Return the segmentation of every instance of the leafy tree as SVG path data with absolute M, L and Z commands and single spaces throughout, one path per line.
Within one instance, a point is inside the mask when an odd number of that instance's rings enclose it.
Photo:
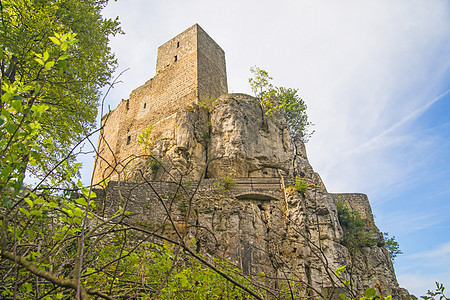
M 250 70 L 253 75 L 253 78 L 249 78 L 249 82 L 256 97 L 260 98 L 262 106 L 267 109 L 266 114 L 270 116 L 273 112 L 280 111 L 285 112 L 287 121 L 293 136 L 298 135 L 306 143 L 313 133 L 314 132 L 308 132 L 308 127 L 313 125 L 308 119 L 306 112 L 307 106 L 303 99 L 297 94 L 298 89 L 287 88 L 283 87 L 275 87 L 270 83 L 273 78 L 269 76 L 268 72 L 257 67 L 251 67 Z
M 143 299 L 175 297 L 202 299 L 206 295 L 246 299 L 253 295 L 262 300 L 260 292 L 255 291 L 254 285 L 228 264 L 217 261 L 213 264 L 191 250 L 184 242 L 184 236 L 178 241 L 164 239 L 173 245 L 163 247 L 145 241 L 156 236 L 154 232 L 149 232 L 123 222 L 126 215 L 123 209 L 108 217 L 101 217 L 95 213 L 94 192 L 72 179 L 79 165 L 71 166 L 67 159 L 60 160 L 52 172 L 57 174 L 46 186 L 41 182 L 30 188 L 24 188 L 25 166 L 37 164 L 43 158 L 40 151 L 52 149 L 54 140 L 50 137 L 41 144 L 43 125 L 47 120 L 45 112 L 50 109 L 42 92 L 48 82 L 26 84 L 17 79 L 12 82 L 2 81 L 2 92 L 0 113 L 0 214 L 0 294 L 2 299 L 86 299 L 90 297 L 113 299 L 108 295 L 119 295 Z M 51 35 L 52 46 L 40 53 L 35 54 L 35 61 L 42 66 L 42 74 L 50 76 L 54 73 L 70 72 L 70 58 L 65 53 L 78 42 L 74 33 Z M 130 239 L 136 231 L 148 236 L 140 239 Z M 184 250 L 190 254 L 192 259 L 182 258 Z M 72 188 L 60 188 L 61 184 Z
M 29 87 L 23 96 L 46 105 L 47 109 L 43 112 L 44 118 L 39 131 L 39 143 L 44 144 L 49 138 L 53 141 L 51 146 L 41 148 L 41 160 L 36 161 L 36 165 L 30 167 L 35 171 L 49 171 L 73 143 L 93 129 L 97 112 L 97 106 L 100 90 L 109 80 L 117 62 L 108 45 L 109 36 L 121 32 L 118 20 L 103 19 L 100 13 L 108 0 L 59 0 L 55 1 L 45 0 L 2 0 L 0 4 L 0 42 L 2 50 L 0 54 L 1 80 L 13 85 L 16 81 Z M 54 43 L 59 41 L 62 50 L 66 50 L 61 58 L 55 62 L 58 72 L 49 72 L 48 66 L 41 64 L 42 59 L 55 55 L 52 39 Z M 78 43 L 73 47 L 69 47 L 69 41 L 53 36 L 53 32 L 77 32 Z M 38 92 L 43 97 L 32 97 Z M 71 68 L 61 69 L 69 63 Z M 43 55 L 43 57 L 35 57 L 36 53 Z M 69 61 L 69 57 L 75 58 Z
M 90 196 L 68 201 L 63 198 L 51 196 L 51 191 L 48 186 L 39 184 L 33 189 L 24 189 L 25 166 L 39 164 L 43 158 L 42 151 L 50 151 L 54 146 L 53 138 L 42 136 L 43 125 L 47 120 L 46 112 L 51 108 L 42 99 L 43 83 L 39 84 L 32 82 L 27 84 L 17 79 L 12 82 L 2 81 L 2 90 L 0 112 L 0 198 L 2 202 L 0 208 L 0 243 L 2 262 L 2 297 L 6 297 L 35 292 L 26 278 L 33 274 L 54 284 L 77 289 L 77 276 L 78 272 L 74 271 L 71 280 L 52 272 L 52 261 L 56 258 L 70 258 L 76 260 L 73 250 L 73 237 L 79 234 L 82 219 L 89 216 L 82 207 L 89 206 Z M 74 34 L 55 34 L 51 39 L 55 45 L 50 52 L 35 53 L 36 62 L 41 66 L 43 75 L 66 71 L 67 50 L 77 42 Z M 58 169 L 52 183 L 55 188 L 62 182 L 69 182 L 80 165 L 70 166 L 65 159 L 57 164 Z M 57 219 L 58 227 L 49 226 Z M 52 287 L 45 286 L 40 290 L 44 292 Z M 87 189 L 83 188 L 84 195 L 88 195 Z M 82 295 L 86 294 L 85 290 L 80 288 Z M 22 298 L 37 298 L 29 295 Z M 11 268 L 15 270 L 10 276 Z
M 385 243 L 385 247 L 388 251 L 390 255 L 391 260 L 394 261 L 394 260 L 399 254 L 403 254 L 403 253 L 400 249 L 398 242 L 395 240 L 395 236 L 389 237 L 389 233 L 388 232 L 384 232 L 383 235 Z

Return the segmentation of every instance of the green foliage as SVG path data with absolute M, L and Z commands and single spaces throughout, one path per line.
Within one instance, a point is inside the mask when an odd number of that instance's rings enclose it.
M 142 150 L 146 153 L 152 150 L 154 141 L 153 142 L 152 136 L 153 124 L 152 124 L 149 126 L 141 132 L 138 136 L 137 142 L 142 146 Z
M 160 162 L 154 158 L 152 157 L 151 156 L 148 160 L 148 165 L 150 169 L 151 169 L 153 173 L 157 173 L 158 169 L 159 171 L 160 166 Z
M 392 295 L 386 296 L 387 297 L 382 296 L 382 288 L 379 284 L 375 284 L 374 287 L 370 287 L 365 290 L 364 296 L 358 297 L 349 297 L 343 293 L 338 294 L 342 300 L 353 300 L 351 299 L 360 300 L 392 300 Z M 347 271 L 346 265 L 338 268 L 333 273 L 337 276 L 341 276 L 341 282 L 343 287 L 347 288 L 349 293 L 351 294 L 353 293 L 352 288 L 352 284 L 351 277 Z
M 372 246 L 376 244 L 376 241 L 371 237 L 367 227 L 365 223 L 362 219 L 360 215 L 356 210 L 352 210 L 349 206 L 347 202 L 339 201 L 338 200 L 337 205 L 338 219 L 344 231 L 344 244 L 351 252 L 356 250 L 362 247 Z
M 112 241 L 93 254 L 96 258 L 94 262 L 83 271 L 84 286 L 114 286 L 110 294 L 117 295 L 123 295 L 127 294 L 134 299 L 151 299 L 168 272 L 174 264 L 169 279 L 162 289 L 158 299 L 253 299 L 247 293 L 221 276 L 214 270 L 203 265 L 197 260 L 190 258 L 182 249 L 176 257 L 176 247 L 166 244 L 160 245 L 148 242 L 144 242 L 137 247 L 132 248 L 124 239 L 123 235 L 118 234 Z M 253 290 L 256 289 L 247 278 L 241 275 L 241 271 L 229 263 L 215 259 L 213 263 L 215 267 L 241 284 Z M 111 264 L 110 262 L 120 259 L 120 264 Z M 121 251 L 121 248 L 133 250 L 131 251 Z
M 207 110 L 210 111 L 212 110 L 215 104 L 216 102 L 217 104 L 218 98 L 216 97 L 205 97 L 207 98 L 200 99 L 199 102 L 199 107 Z
M 0 107 L 1 111 L 0 116 L 0 189 L 0 196 L 4 205 L 8 207 L 13 205 L 12 201 L 23 188 L 23 182 L 25 175 L 25 170 L 28 165 L 33 166 L 40 165 L 45 157 L 43 153 L 51 152 L 55 145 L 55 140 L 43 133 L 43 125 L 47 120 L 47 112 L 51 107 L 44 102 L 37 97 L 44 86 L 40 83 L 34 82 L 27 84 L 17 80 L 12 83 L 2 80 L 2 86 Z M 67 48 L 60 45 L 52 58 L 47 51 L 35 54 L 36 60 L 43 68 L 46 73 L 58 72 L 65 69 L 64 64 L 59 63 L 66 60 L 65 52 Z M 64 160 L 56 170 L 60 170 L 59 174 L 64 174 L 63 178 L 54 178 L 52 183 L 57 184 L 67 177 L 75 174 L 80 165 L 70 165 Z M 72 45 L 77 42 L 74 34 L 55 34 L 54 39 L 65 38 L 67 44 Z M 36 93 L 36 96 L 29 96 L 31 92 Z
M 377 294 L 377 290 L 374 288 L 369 288 L 365 291 L 364 296 L 353 298 L 356 300 L 356 299 L 363 300 L 392 300 L 392 296 L 390 295 L 385 297 L 380 295 L 381 294 Z M 346 295 L 341 293 L 341 294 L 338 295 L 340 296 L 342 300 L 350 300 L 353 299 L 346 296 Z
M 444 285 L 437 282 L 436 283 L 436 290 L 434 291 L 428 290 L 427 295 L 423 296 L 421 296 L 422 299 L 429 300 L 439 299 L 440 300 L 449 300 L 450 298 L 446 297 L 444 293 L 445 288 Z
M 268 72 L 257 67 L 251 67 L 250 70 L 253 75 L 253 78 L 249 78 L 249 82 L 256 97 L 261 98 L 261 104 L 266 110 L 266 115 L 270 115 L 275 112 L 280 111 L 285 113 L 287 122 L 290 128 L 292 135 L 299 135 L 303 142 L 307 142 L 313 132 L 308 132 L 308 127 L 313 125 L 308 121 L 308 117 L 306 113 L 307 106 L 303 99 L 297 95 L 298 90 L 296 89 L 281 87 L 275 87 L 270 83 L 273 78 L 269 76 Z
M 95 193 L 82 186 L 80 182 L 71 181 L 82 164 L 72 164 L 66 160 L 62 160 L 54 167 L 50 185 L 39 184 L 33 189 L 26 189 L 23 184 L 27 165 L 35 166 L 42 163 L 47 158 L 42 154 L 53 150 L 56 141 L 50 136 L 44 135 L 44 124 L 47 120 L 50 106 L 45 103 L 45 94 L 40 92 L 45 88 L 45 82 L 35 82 L 25 83 L 16 79 L 12 82 L 1 80 L 2 89 L 0 107 L 0 188 L 0 231 L 1 260 L 0 267 L 3 282 L 0 290 L 1 296 L 25 299 L 35 299 L 41 296 L 45 299 L 57 299 L 66 298 L 49 284 L 41 284 L 38 296 L 36 288 L 29 288 L 34 279 L 30 278 L 30 274 L 40 273 L 40 277 L 49 280 L 70 277 L 72 270 L 62 269 L 52 273 L 53 269 L 63 262 L 73 262 L 77 249 L 76 240 L 82 229 L 83 220 L 91 219 L 93 215 L 89 210 L 95 208 Z M 55 45 L 50 55 L 47 50 L 34 54 L 34 61 L 41 66 L 43 75 L 68 71 L 67 66 L 70 59 L 65 53 L 78 42 L 73 33 L 60 34 L 55 33 L 51 40 Z M 61 187 L 70 185 L 73 191 L 79 191 L 80 195 L 69 197 L 67 192 L 53 193 L 52 189 L 65 191 Z M 7 271 L 16 268 L 16 274 Z
M 388 232 L 384 232 L 383 235 L 385 243 L 385 247 L 388 251 L 391 259 L 393 262 L 394 260 L 399 254 L 403 254 L 404 253 L 400 250 L 398 242 L 395 240 L 395 236 L 389 237 L 389 233 Z
M 9 85 L 22 84 L 27 87 L 21 96 L 28 99 L 33 99 L 47 109 L 40 111 L 44 117 L 40 125 L 39 133 L 41 143 L 52 139 L 52 145 L 41 148 L 40 157 L 35 166 L 28 166 L 30 170 L 41 175 L 51 170 L 60 159 L 66 155 L 70 146 L 88 133 L 94 127 L 100 90 L 108 82 L 116 65 L 116 61 L 108 45 L 109 36 L 120 32 L 118 20 L 103 19 L 101 11 L 106 4 L 107 0 L 62 0 L 58 1 L 38 0 L 2 0 L 0 7 L 1 11 L 0 42 L 2 51 L 0 56 L 1 72 L 1 80 Z M 54 32 L 65 32 L 66 34 L 54 35 Z M 74 37 L 71 32 L 77 32 L 76 41 Z M 75 46 L 70 45 L 77 41 Z M 32 97 L 39 94 L 40 97 Z
M 293 188 L 299 192 L 303 194 L 306 193 L 307 190 L 309 186 L 309 184 L 303 180 L 301 176 L 297 175 L 294 180 L 294 184 Z
M 224 195 L 228 194 L 228 193 L 230 190 L 237 182 L 232 175 L 228 174 L 225 177 L 218 182 L 214 184 L 215 187 L 220 189 L 220 190 Z

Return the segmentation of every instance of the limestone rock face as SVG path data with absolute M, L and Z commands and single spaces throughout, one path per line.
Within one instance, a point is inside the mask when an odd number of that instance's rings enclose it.
M 358 294 L 378 283 L 383 287 L 385 295 L 391 294 L 397 299 L 408 299 L 407 291 L 399 288 L 390 259 L 381 234 L 375 225 L 367 197 L 361 194 L 329 194 L 321 179 L 308 162 L 305 146 L 299 139 L 291 137 L 284 115 L 280 113 L 267 116 L 257 99 L 244 94 L 228 94 L 220 97 L 216 103 L 207 109 L 193 105 L 153 125 L 150 155 L 159 161 L 158 167 L 149 163 L 149 156 L 145 157 L 128 168 L 129 180 L 120 184 L 121 194 L 130 195 L 127 209 L 135 212 L 134 221 L 155 229 L 158 233 L 169 236 L 175 236 L 168 223 L 161 201 L 156 195 L 165 195 L 174 221 L 187 232 L 188 238 L 196 238 L 195 251 L 233 261 L 245 274 L 254 275 L 262 271 L 272 279 L 272 284 L 276 286 L 277 280 L 292 278 L 299 281 L 304 290 L 310 289 L 313 295 L 332 297 L 342 291 L 340 280 L 346 279 L 343 275 L 335 276 L 334 270 L 345 265 L 352 274 L 353 287 Z M 336 204 L 338 200 L 347 201 L 352 209 L 359 211 L 376 240 L 375 245 L 350 252 L 343 243 L 344 232 L 339 222 Z M 120 186 L 112 181 L 107 188 L 104 198 L 106 213 L 114 211 L 119 203 L 117 194 Z M 305 192 L 300 192 L 292 188 L 296 175 L 309 185 Z M 184 197 L 179 197 L 179 185 L 175 182 L 180 178 L 191 181 L 183 187 L 186 191 Z M 193 193 L 192 213 L 186 221 L 186 206 Z M 226 183 L 223 178 L 233 176 L 232 182 Z
M 220 97 L 210 116 L 212 127 L 210 145 L 208 149 L 208 156 L 211 161 L 208 168 L 207 176 L 211 178 L 221 178 L 229 174 L 235 177 L 277 177 L 279 170 L 286 174 L 292 170 L 293 146 L 285 119 L 275 115 L 270 118 L 266 116 L 258 100 L 247 95 L 239 94 L 229 94 Z

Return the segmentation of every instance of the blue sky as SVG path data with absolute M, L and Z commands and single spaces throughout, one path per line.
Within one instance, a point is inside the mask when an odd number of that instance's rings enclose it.
M 307 146 L 309 159 L 313 167 L 321 176 L 330 192 L 360 192 L 368 194 L 378 228 L 395 236 L 404 253 L 396 259 L 395 268 L 400 285 L 419 296 L 434 288 L 434 281 L 444 282 L 450 289 L 450 16 L 450 2 L 437 0 L 417 1 L 411 0 L 297 1 L 219 1 L 209 0 L 185 1 L 181 0 L 159 1 L 130 0 L 111 2 L 104 14 L 112 18 L 118 15 L 126 34 L 112 39 L 111 45 L 119 60 L 119 71 L 130 68 L 121 78 L 123 82 L 112 90 L 106 102 L 113 109 L 122 98 L 127 99 L 131 91 L 155 75 L 156 53 L 157 47 L 197 22 L 226 52 L 229 92 L 251 93 L 248 83 L 249 68 L 255 65 L 268 71 L 277 85 L 297 88 L 308 105 L 308 112 L 316 131 Z

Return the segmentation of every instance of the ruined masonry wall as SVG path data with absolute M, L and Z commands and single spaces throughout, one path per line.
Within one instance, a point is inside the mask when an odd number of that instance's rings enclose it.
M 367 195 L 359 193 L 334 193 L 330 194 L 333 198 L 335 202 L 339 201 L 343 201 L 348 203 L 350 209 L 355 210 L 360 214 L 363 220 L 367 220 L 368 223 L 375 226 L 374 218 L 372 212 L 369 200 Z

